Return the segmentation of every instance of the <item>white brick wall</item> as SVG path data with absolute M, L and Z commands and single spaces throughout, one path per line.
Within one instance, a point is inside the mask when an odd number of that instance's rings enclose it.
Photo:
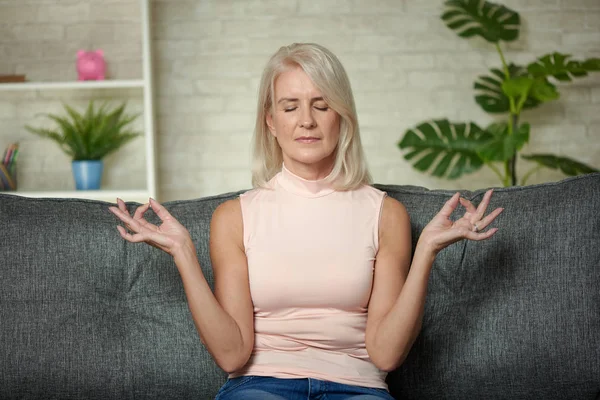
M 405 130 L 429 118 L 447 118 L 454 121 L 473 121 L 483 126 L 494 120 L 474 103 L 472 85 L 477 76 L 500 64 L 494 48 L 480 40 L 467 41 L 456 36 L 439 19 L 442 0 L 152 0 L 153 41 L 157 122 L 157 157 L 160 200 L 200 197 L 250 187 L 249 148 L 253 125 L 258 81 L 267 58 L 281 45 L 305 41 L 319 42 L 334 51 L 346 66 L 354 88 L 365 149 L 376 182 L 420 185 L 432 188 L 476 188 L 500 185 L 495 175 L 487 169 L 458 181 L 439 180 L 417 172 L 403 159 L 397 144 Z M 73 55 L 81 47 L 105 48 L 111 78 L 139 77 L 141 73 L 138 0 L 64 0 L 60 2 L 45 0 L 0 0 L 0 73 L 26 73 L 31 80 L 75 79 Z M 521 41 L 507 46 L 507 60 L 524 64 L 552 50 L 572 54 L 575 58 L 600 57 L 600 0 L 504 0 L 504 4 L 520 12 L 523 22 Z M 522 115 L 532 125 L 531 141 L 524 152 L 555 152 L 600 167 L 600 73 L 571 84 L 560 84 L 562 99 Z M 54 144 L 40 141 L 21 128 L 37 112 L 57 109 L 51 93 L 0 94 L 0 136 L 3 142 L 20 139 L 24 147 L 19 166 L 20 187 L 32 189 L 44 185 L 71 187 L 70 167 Z M 109 160 L 105 185 L 120 187 L 143 185 L 144 165 L 138 150 L 144 143 L 140 140 Z M 560 172 L 542 171 L 531 178 L 531 183 L 562 179 Z M 142 107 L 135 93 L 120 93 L 131 101 L 133 108 Z M 73 101 L 83 103 L 82 94 L 71 93 Z M 519 161 L 521 175 L 531 166 Z

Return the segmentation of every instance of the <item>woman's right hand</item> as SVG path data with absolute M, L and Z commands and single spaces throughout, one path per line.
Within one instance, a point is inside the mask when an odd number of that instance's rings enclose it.
M 166 252 L 174 257 L 184 251 L 195 251 L 190 235 L 187 229 L 182 225 L 160 204 L 155 200 L 150 197 L 149 202 L 138 207 L 132 217 L 129 213 L 124 202 L 117 197 L 117 207 L 112 206 L 108 209 L 124 223 L 127 230 L 118 224 L 117 228 L 122 237 L 126 240 L 133 243 L 145 242 L 153 246 Z M 151 208 L 155 212 L 162 222 L 159 226 L 150 223 L 144 219 L 144 213 Z

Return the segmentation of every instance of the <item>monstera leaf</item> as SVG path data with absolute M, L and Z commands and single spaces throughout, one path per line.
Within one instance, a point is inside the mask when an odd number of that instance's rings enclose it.
M 530 126 L 527 122 L 521 125 L 516 132 L 509 134 L 507 123 L 494 123 L 486 128 L 486 131 L 492 135 L 492 138 L 486 142 L 478 152 L 478 154 L 485 162 L 500 161 L 504 161 L 508 160 L 514 156 L 515 152 L 519 150 L 529 141 Z
M 590 71 L 600 71 L 600 59 L 594 58 L 583 61 L 569 60 L 571 55 L 555 52 L 541 57 L 535 62 L 528 65 L 526 70 L 534 77 L 544 77 L 552 76 L 560 81 L 570 81 L 574 78 L 587 76 Z
M 542 102 L 546 102 L 558 99 L 560 96 L 555 86 L 549 82 L 546 78 L 536 78 L 533 83 L 530 93 L 530 98 L 533 98 Z
M 536 78 L 525 76 L 520 77 L 512 78 L 505 80 L 502 84 L 502 91 L 506 96 L 514 98 L 517 102 L 516 106 L 515 113 L 520 113 L 529 96 L 540 102 L 545 102 L 558 99 L 560 96 L 555 87 L 544 78 Z
M 510 102 L 502 87 L 506 79 L 504 72 L 499 69 L 490 69 L 491 75 L 487 76 L 479 76 L 473 85 L 477 93 L 475 99 L 484 111 L 494 114 L 503 113 L 508 113 L 510 110 Z M 511 63 L 508 67 L 509 74 L 513 79 L 522 78 L 527 78 L 528 74 L 526 69 Z M 534 108 L 540 105 L 541 101 L 534 97 L 532 92 L 526 99 L 521 108 L 528 109 Z M 555 87 L 545 79 L 539 78 L 543 83 L 543 85 L 547 85 L 551 88 Z
M 489 42 L 496 43 L 502 41 L 510 42 L 518 39 L 519 34 L 520 20 L 519 14 L 502 5 L 480 0 L 449 0 L 444 3 L 444 11 L 441 18 L 449 28 L 455 31 L 461 37 L 469 38 L 476 35 L 482 37 Z
M 599 170 L 567 157 L 560 157 L 549 154 L 534 154 L 532 155 L 520 155 L 523 159 L 535 162 L 545 167 L 553 169 L 560 169 L 565 174 L 569 176 L 575 176 L 577 175 L 595 172 L 599 172 Z
M 431 174 L 437 177 L 445 177 L 449 179 L 455 179 L 465 174 L 471 173 L 481 168 L 483 161 L 478 154 L 481 147 L 492 138 L 492 135 L 473 123 L 452 123 L 446 119 L 425 122 L 412 129 L 407 130 L 403 138 L 398 145 L 402 149 L 410 149 L 404 156 L 406 160 L 412 160 L 416 157 L 421 156 L 414 162 L 413 167 L 418 170 L 424 172 L 433 167 Z

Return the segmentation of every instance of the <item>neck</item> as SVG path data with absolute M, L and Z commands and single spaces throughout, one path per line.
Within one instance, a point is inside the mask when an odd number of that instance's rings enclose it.
M 285 164 L 283 164 L 281 173 L 278 176 L 278 183 L 286 190 L 297 195 L 310 198 L 315 197 L 320 197 L 328 194 L 334 191 L 333 185 L 329 179 L 329 174 L 326 175 L 318 179 L 307 179 L 289 170 Z M 324 174 L 315 174 L 311 176 L 321 176 Z
M 324 179 L 330 175 L 333 169 L 333 163 L 329 160 L 324 160 L 320 163 L 307 165 L 308 164 L 299 163 L 288 160 L 283 163 L 285 169 L 300 178 L 311 181 L 315 181 L 319 180 Z

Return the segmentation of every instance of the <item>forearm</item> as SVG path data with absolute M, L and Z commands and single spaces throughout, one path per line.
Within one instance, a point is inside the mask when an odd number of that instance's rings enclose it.
M 174 259 L 182 279 L 189 306 L 194 323 L 202 341 L 219 366 L 229 372 L 240 368 L 247 362 L 249 355 L 244 349 L 244 341 L 239 327 L 235 320 L 223 309 L 212 292 L 203 274 L 195 253 L 191 251 L 181 251 Z
M 425 301 L 430 273 L 436 254 L 425 244 L 418 243 L 415 251 L 407 278 L 397 299 L 390 310 L 381 320 L 375 330 L 371 348 L 368 350 L 372 357 L 377 358 L 385 370 L 392 370 L 403 362 L 420 331 L 423 317 Z

